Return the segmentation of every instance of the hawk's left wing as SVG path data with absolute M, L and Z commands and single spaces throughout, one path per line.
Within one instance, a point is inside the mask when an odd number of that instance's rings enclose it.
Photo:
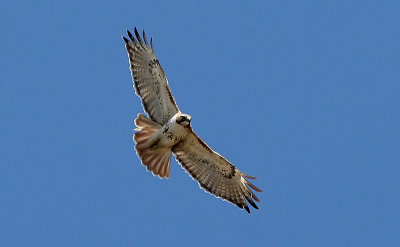
M 214 195 L 230 202 L 236 205 L 240 208 L 245 208 L 247 212 L 250 212 L 247 202 L 249 202 L 254 208 L 258 209 L 257 205 L 254 203 L 253 199 L 258 202 L 260 201 L 256 196 L 249 188 L 259 192 L 263 192 L 261 190 L 249 182 L 246 178 L 250 179 L 254 179 L 256 178 L 245 174 L 240 171 L 221 155 L 214 151 L 205 143 L 191 130 L 186 139 L 174 146 L 172 150 L 177 160 L 191 176 L 195 180 L 197 180 L 201 188 Z
M 151 39 L 149 44 L 143 30 L 143 41 L 136 28 L 135 31 L 136 38 L 128 31 L 128 35 L 131 40 L 123 37 L 128 54 L 132 76 L 137 95 L 141 98 L 144 109 L 151 119 L 162 126 L 166 122 L 179 111 L 171 92 L 168 83 L 166 76 L 153 49 L 152 41 Z

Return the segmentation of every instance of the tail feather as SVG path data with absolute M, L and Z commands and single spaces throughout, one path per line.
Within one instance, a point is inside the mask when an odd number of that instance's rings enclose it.
M 156 146 L 152 146 L 151 140 L 154 135 L 161 126 L 154 122 L 140 113 L 138 116 L 135 120 L 135 125 L 138 127 L 134 130 L 139 131 L 134 134 L 135 148 L 140 158 L 141 158 L 142 164 L 146 166 L 147 170 L 152 172 L 153 174 L 162 178 L 166 177 L 169 178 L 170 174 L 170 166 L 171 148 L 160 148 Z
M 146 117 L 142 114 L 139 113 L 137 118 L 136 118 L 134 122 L 135 124 L 138 128 L 134 130 L 136 130 L 140 131 L 142 129 L 148 129 L 156 131 L 161 127 L 158 123 L 154 122 L 150 119 Z

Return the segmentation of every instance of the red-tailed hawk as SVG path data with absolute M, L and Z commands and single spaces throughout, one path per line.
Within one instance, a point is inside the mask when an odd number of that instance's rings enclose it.
M 135 149 L 144 166 L 156 176 L 170 178 L 170 162 L 171 154 L 175 155 L 176 159 L 194 180 L 198 181 L 201 188 L 210 193 L 234 204 L 250 213 L 247 201 L 255 208 L 259 209 L 253 200 L 260 202 L 252 190 L 263 192 L 246 179 L 256 179 L 241 172 L 227 160 L 208 146 L 193 130 L 191 126 L 191 116 L 184 114 L 180 111 L 170 90 L 166 76 L 154 52 L 152 39 L 148 42 L 144 30 L 142 38 L 135 27 L 135 37 L 127 30 L 130 40 L 123 36 L 129 59 L 131 72 L 136 93 L 141 98 L 143 107 L 148 117 L 141 114 L 135 119 L 136 131 L 133 138 L 135 142 Z

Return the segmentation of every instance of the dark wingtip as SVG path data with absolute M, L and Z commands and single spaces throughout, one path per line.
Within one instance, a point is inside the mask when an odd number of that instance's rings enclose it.
M 122 36 L 121 36 L 127 45 L 128 44 L 130 43 L 128 39 L 126 37 Z
M 246 205 L 244 207 L 246 211 L 250 214 L 251 214 L 249 207 Z
M 248 199 L 248 201 L 254 208 L 259 209 L 257 205 L 250 199 L 249 201 Z
M 148 43 L 146 35 L 144 29 L 142 32 L 143 38 L 145 42 L 145 43 L 148 47 Z
M 243 194 L 244 197 L 251 206 L 257 209 L 258 209 L 258 207 L 254 201 L 253 201 L 251 196 L 252 196 L 253 193 L 252 193 L 250 189 L 247 189 L 245 192 L 244 196 Z
M 142 34 L 142 36 L 140 35 L 138 30 L 137 27 L 134 27 L 134 34 L 133 34 L 128 30 L 126 30 L 128 35 L 131 40 L 131 42 L 137 47 L 139 46 L 146 47 L 144 46 L 149 47 L 149 43 L 145 32 L 143 29 Z M 150 39 L 150 46 L 153 51 L 153 42 L 151 37 Z
M 127 31 L 128 35 L 131 40 L 135 43 L 136 43 L 136 41 L 134 37 L 130 31 L 128 29 Z
M 140 36 L 140 35 L 136 27 L 135 26 L 134 30 L 136 37 L 140 44 L 143 46 L 143 42 L 144 43 Z

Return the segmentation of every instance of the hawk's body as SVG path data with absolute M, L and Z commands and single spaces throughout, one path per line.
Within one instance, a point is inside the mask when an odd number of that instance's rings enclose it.
M 149 117 L 139 114 L 135 122 L 137 132 L 134 134 L 135 148 L 142 162 L 153 174 L 162 178 L 170 176 L 170 157 L 173 152 L 177 160 L 191 176 L 193 179 L 197 180 L 201 188 L 250 212 L 247 201 L 255 208 L 259 209 L 253 200 L 260 201 L 250 189 L 260 192 L 262 191 L 245 179 L 256 179 L 241 172 L 226 159 L 214 151 L 195 134 L 191 126 L 191 117 L 180 112 L 171 93 L 166 76 L 153 50 L 152 39 L 149 46 L 145 33 L 143 32 L 143 40 L 135 28 L 136 38 L 128 31 L 131 41 L 124 37 L 130 61 L 130 67 L 136 92 L 141 99 L 143 106 Z

